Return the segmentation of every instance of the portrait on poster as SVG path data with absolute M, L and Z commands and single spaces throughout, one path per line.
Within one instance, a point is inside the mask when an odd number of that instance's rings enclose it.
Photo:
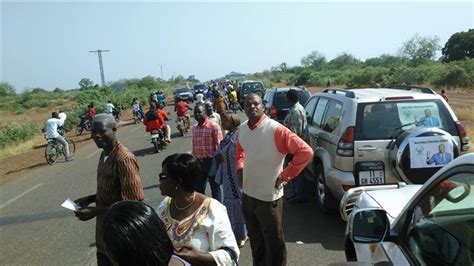
M 439 167 L 443 166 L 447 164 L 453 160 L 453 145 L 451 141 L 448 137 L 444 136 L 431 136 L 429 137 L 422 137 L 414 138 L 410 139 L 409 143 L 410 151 L 410 158 L 411 168 L 424 168 Z

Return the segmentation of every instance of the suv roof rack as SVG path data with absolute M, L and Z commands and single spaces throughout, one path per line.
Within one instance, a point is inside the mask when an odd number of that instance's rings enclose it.
M 330 93 L 337 94 L 338 92 L 340 93 L 344 93 L 346 97 L 351 98 L 355 98 L 355 93 L 353 91 L 349 91 L 344 89 L 334 88 L 328 88 L 330 89 L 326 89 L 322 92 L 326 93 Z
M 396 89 L 410 91 L 419 91 L 423 93 L 432 94 L 438 94 L 430 88 L 429 87 L 425 87 L 408 85 L 388 85 L 384 87 L 390 89 Z

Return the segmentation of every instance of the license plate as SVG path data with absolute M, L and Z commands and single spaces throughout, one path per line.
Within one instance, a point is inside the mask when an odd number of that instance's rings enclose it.
M 370 171 L 363 171 L 359 172 L 359 184 L 363 186 L 366 185 L 374 185 L 385 184 L 385 180 L 384 171 L 382 170 L 372 170 Z
M 152 133 L 151 138 L 158 138 L 159 136 L 159 134 L 153 134 Z

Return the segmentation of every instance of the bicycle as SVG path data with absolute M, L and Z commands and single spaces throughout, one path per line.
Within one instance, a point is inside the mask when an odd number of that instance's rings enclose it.
M 45 149 L 45 156 L 47 163 L 51 165 L 55 164 L 60 156 L 65 156 L 65 150 L 62 144 L 60 143 L 55 139 L 47 139 L 48 143 Z M 73 140 L 67 139 L 65 140 L 68 142 L 69 148 L 70 156 L 73 156 L 75 152 L 76 146 Z

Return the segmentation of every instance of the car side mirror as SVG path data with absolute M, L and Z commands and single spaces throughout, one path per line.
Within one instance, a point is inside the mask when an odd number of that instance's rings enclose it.
M 385 237 L 389 231 L 389 222 L 386 211 L 381 209 L 361 209 L 354 212 L 351 216 L 349 222 L 351 227 L 350 234 L 352 240 L 356 243 L 378 243 L 382 241 Z

